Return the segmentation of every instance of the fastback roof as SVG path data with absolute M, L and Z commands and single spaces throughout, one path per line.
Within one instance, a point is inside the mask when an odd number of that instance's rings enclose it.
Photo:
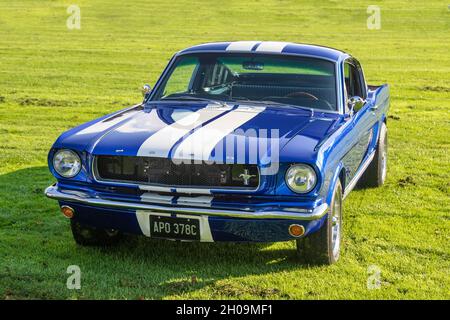
M 287 42 L 257 41 L 237 41 L 235 42 L 223 42 L 200 44 L 180 51 L 179 53 L 184 53 L 200 51 L 232 52 L 244 52 L 294 54 L 311 56 L 323 58 L 330 60 L 337 61 L 344 55 L 348 55 L 345 52 L 331 48 L 314 45 L 304 44 L 299 44 Z

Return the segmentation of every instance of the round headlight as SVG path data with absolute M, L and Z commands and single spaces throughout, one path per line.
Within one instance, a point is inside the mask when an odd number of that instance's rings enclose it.
M 56 152 L 53 158 L 53 166 L 56 172 L 60 175 L 66 178 L 71 178 L 75 176 L 80 172 L 81 168 L 81 161 L 79 156 L 74 151 L 63 149 Z
M 315 186 L 317 182 L 317 178 L 314 170 L 311 166 L 303 164 L 295 164 L 288 169 L 286 173 L 285 179 L 288 186 L 291 190 L 297 193 L 306 193 L 311 191 Z

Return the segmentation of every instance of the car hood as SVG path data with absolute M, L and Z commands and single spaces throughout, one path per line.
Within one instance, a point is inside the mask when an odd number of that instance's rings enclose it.
M 318 112 L 300 108 L 276 105 L 248 104 L 221 105 L 216 103 L 168 102 L 160 102 L 143 106 L 136 106 L 90 122 L 68 131 L 59 138 L 54 146 L 82 150 L 97 155 L 143 156 L 179 159 L 190 159 L 208 161 L 260 164 L 268 161 L 267 157 L 277 157 L 281 163 L 292 158 L 295 151 L 295 160 L 311 161 L 314 157 L 316 146 L 335 129 L 340 116 L 334 113 Z M 285 146 L 295 143 L 295 148 Z

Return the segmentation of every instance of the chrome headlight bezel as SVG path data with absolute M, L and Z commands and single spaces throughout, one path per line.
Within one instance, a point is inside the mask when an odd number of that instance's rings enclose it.
M 60 149 L 54 153 L 52 161 L 53 168 L 57 174 L 64 178 L 69 179 L 75 177 L 81 171 L 82 165 L 81 159 L 79 155 L 75 151 L 68 149 Z
M 316 187 L 318 182 L 318 178 L 316 172 L 312 166 L 305 164 L 300 163 L 298 164 L 293 164 L 286 170 L 285 177 L 285 182 L 289 189 L 294 192 L 300 194 L 305 194 L 311 192 Z M 303 175 L 305 182 L 306 188 L 303 188 L 303 185 L 296 185 L 294 181 L 298 175 Z

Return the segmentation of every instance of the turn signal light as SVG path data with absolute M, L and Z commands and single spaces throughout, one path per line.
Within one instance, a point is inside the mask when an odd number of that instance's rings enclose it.
M 61 208 L 61 212 L 62 212 L 64 216 L 70 219 L 74 216 L 74 209 L 70 208 L 72 207 L 66 206 L 62 206 Z
M 293 224 L 289 226 L 289 234 L 294 237 L 301 237 L 305 232 L 305 228 L 301 225 L 297 224 Z

